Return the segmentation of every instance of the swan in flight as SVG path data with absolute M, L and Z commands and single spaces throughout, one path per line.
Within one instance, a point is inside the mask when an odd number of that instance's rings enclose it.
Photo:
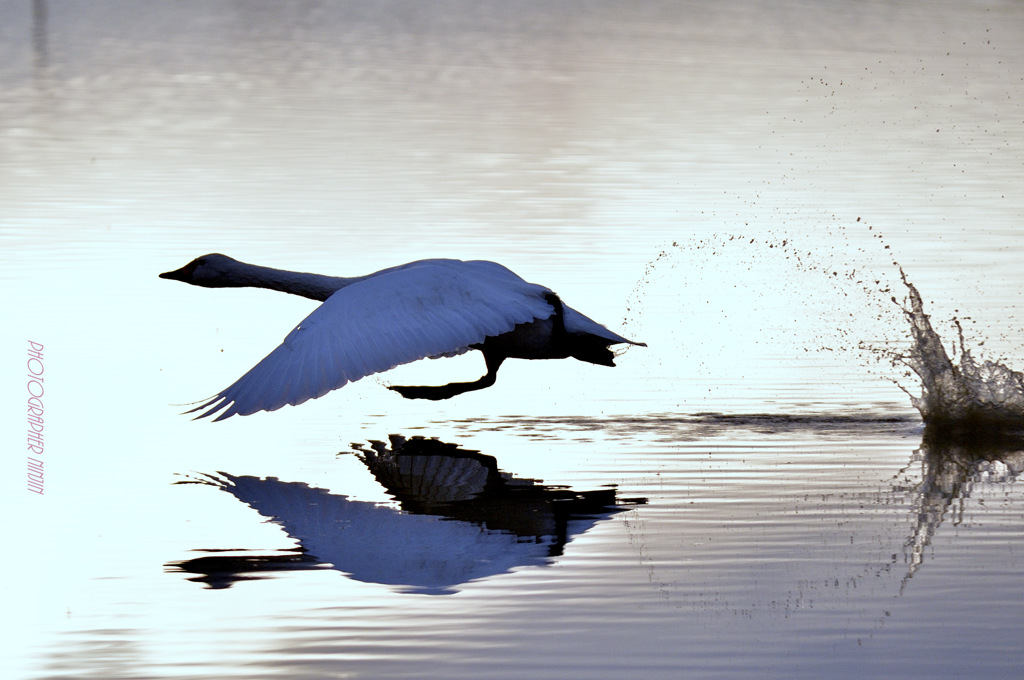
M 233 384 L 190 412 L 205 410 L 198 418 L 220 413 L 215 420 L 300 404 L 364 377 L 424 358 L 452 356 L 474 349 L 483 352 L 487 372 L 477 381 L 436 386 L 390 386 L 405 398 L 440 400 L 494 385 L 500 364 L 507 358 L 558 359 L 571 357 L 594 364 L 614 366 L 611 344 L 647 345 L 625 339 L 566 305 L 548 288 L 527 282 L 502 265 L 493 262 L 426 259 L 388 268 L 368 275 L 349 278 L 286 271 L 244 263 L 220 254 L 208 254 L 160 277 L 204 287 L 260 287 L 294 294 L 324 302 L 289 333 L 282 344 Z

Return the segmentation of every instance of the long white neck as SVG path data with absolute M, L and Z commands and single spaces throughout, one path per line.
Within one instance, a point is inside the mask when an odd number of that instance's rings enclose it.
M 237 262 L 238 267 L 234 267 L 225 275 L 225 283 L 233 287 L 259 287 L 288 293 L 320 301 L 325 300 L 338 290 L 365 277 L 347 278 L 308 273 L 296 272 Z

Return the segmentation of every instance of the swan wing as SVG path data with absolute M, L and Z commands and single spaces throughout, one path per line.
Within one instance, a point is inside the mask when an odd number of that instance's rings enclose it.
M 497 263 L 436 260 L 398 269 L 386 270 L 338 290 L 294 329 L 279 346 L 232 385 L 190 412 L 205 410 L 198 418 L 220 413 L 215 420 L 300 404 L 357 380 L 423 358 L 455 354 L 483 341 L 486 337 L 511 331 L 515 325 L 549 317 L 554 311 L 543 297 L 551 292 L 542 286 L 530 284 Z

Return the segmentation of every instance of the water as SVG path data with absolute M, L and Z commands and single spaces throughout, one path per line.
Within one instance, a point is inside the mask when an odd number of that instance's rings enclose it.
M 1020 677 L 1021 441 L 970 415 L 999 402 L 999 425 L 1015 421 L 1024 286 L 1020 268 L 1024 10 L 1012 3 L 583 3 L 77 3 L 0 2 L 0 276 L 4 285 L 0 409 L 4 422 L 4 677 L 605 678 Z M 618 333 L 648 343 L 619 354 L 614 369 L 570 361 L 506 361 L 494 387 L 442 403 L 404 401 L 385 386 L 474 380 L 484 372 L 477 353 L 402 367 L 296 406 L 210 424 L 180 413 L 226 387 L 273 349 L 316 303 L 266 290 L 200 290 L 156 277 L 210 251 L 266 266 L 347 276 L 430 256 L 497 260 Z M 26 404 L 41 387 L 42 437 L 26 451 Z M 953 414 L 974 428 L 924 427 Z
M 942 340 L 932 328 L 929 318 L 925 313 L 921 296 L 915 287 L 902 275 L 903 280 L 909 291 L 909 304 L 905 311 L 911 327 L 913 341 L 910 351 L 902 359 L 913 369 L 922 381 L 922 396 L 910 398 L 926 424 L 935 427 L 973 430 L 980 435 L 991 435 L 1005 429 L 1015 430 L 1024 425 L 1024 376 L 999 362 L 987 360 L 979 366 L 964 342 L 962 328 L 958 327 L 960 354 L 959 367 L 953 364 L 945 351 Z

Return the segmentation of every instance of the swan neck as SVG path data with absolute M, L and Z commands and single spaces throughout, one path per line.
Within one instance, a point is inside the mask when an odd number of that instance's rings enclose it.
M 246 287 L 259 287 L 301 296 L 322 302 L 339 289 L 354 282 L 355 280 L 342 277 L 334 277 L 317 274 L 283 270 L 243 263 L 239 263 L 241 266 L 232 278 L 234 285 Z

